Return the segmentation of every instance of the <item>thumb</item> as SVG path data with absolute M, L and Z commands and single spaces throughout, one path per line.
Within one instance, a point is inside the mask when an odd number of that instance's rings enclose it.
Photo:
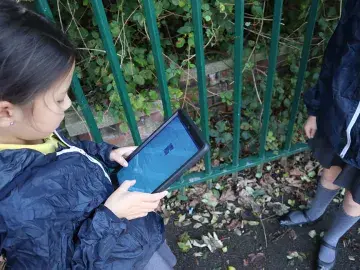
M 129 188 L 135 185 L 136 181 L 137 180 L 127 180 L 125 181 L 124 181 L 118 189 L 119 190 L 123 192 L 129 191 L 128 190 Z

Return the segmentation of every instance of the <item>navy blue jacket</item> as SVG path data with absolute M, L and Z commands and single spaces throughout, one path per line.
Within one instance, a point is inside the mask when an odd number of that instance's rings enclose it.
M 354 0 L 347 0 L 342 13 L 342 16 L 334 33 L 329 42 L 324 56 L 322 69 L 316 86 L 305 93 L 305 103 L 307 106 L 309 114 L 317 117 L 318 130 L 323 136 L 327 137 L 337 153 L 345 162 L 360 169 L 360 121 L 359 117 L 360 113 L 360 1 Z
M 14 269 L 142 269 L 164 240 L 163 234 L 164 228 L 161 217 L 155 213 L 149 213 L 147 217 L 130 221 L 118 218 L 102 204 L 114 190 L 105 167 L 113 167 L 117 165 L 109 160 L 109 154 L 113 147 L 107 144 L 96 144 L 92 142 L 79 142 L 74 144 L 57 134 L 68 147 L 60 147 L 56 153 L 45 155 L 33 150 L 0 150 L 0 239 L 1 249 L 7 259 L 7 266 Z

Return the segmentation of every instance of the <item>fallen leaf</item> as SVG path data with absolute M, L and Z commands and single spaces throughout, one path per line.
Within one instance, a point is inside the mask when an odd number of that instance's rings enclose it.
M 195 257 L 202 257 L 203 255 L 203 253 L 201 252 L 197 252 L 192 255 Z
M 315 230 L 311 230 L 308 234 L 311 238 L 314 238 L 317 234 Z
M 232 266 L 228 266 L 228 268 L 226 269 L 231 270 L 236 270 L 236 268 Z
M 207 205 L 215 208 L 218 204 L 218 200 L 210 190 L 209 192 L 205 193 L 202 197 L 202 202 Z
M 351 261 L 355 261 L 355 257 L 351 256 L 348 256 L 349 260 Z
M 258 253 L 256 254 L 249 254 L 248 256 L 250 259 L 250 263 L 252 264 L 256 264 L 263 263 L 265 261 L 265 257 L 264 253 Z
M 291 207 L 286 206 L 286 205 L 279 202 L 274 202 L 276 203 L 268 203 L 268 207 L 272 208 L 272 210 L 275 214 L 279 216 L 283 216 L 283 215 L 288 213 L 290 208 Z
M 236 207 L 238 208 L 235 208 L 234 213 L 236 215 L 240 214 L 242 209 L 240 207 Z
M 247 224 L 251 226 L 258 226 L 260 223 L 257 221 L 247 221 Z
M 220 198 L 221 203 L 222 202 L 229 201 L 235 201 L 237 198 L 234 193 L 234 192 L 230 186 L 226 191 L 223 192 Z
M 219 216 L 214 214 L 212 217 L 210 224 L 212 225 L 216 223 L 217 222 L 219 217 L 217 217 Z
M 227 231 L 231 231 L 240 226 L 240 221 L 237 219 L 233 219 L 230 223 L 230 224 L 225 227 L 229 230 Z
M 227 253 L 228 249 L 227 247 L 223 247 L 222 249 L 223 253 Z
M 234 231 L 235 234 L 239 236 L 243 235 L 242 234 L 241 230 L 237 228 L 235 228 Z
M 183 215 L 179 215 L 179 217 L 178 222 L 181 223 L 185 220 L 186 216 L 185 214 Z
M 214 231 L 212 236 L 209 232 L 207 236 L 204 235 L 203 234 L 202 239 L 207 246 L 209 248 L 210 252 L 214 252 L 216 249 L 223 248 L 223 244 L 222 241 L 219 240 L 217 235 Z
M 297 235 L 295 231 L 292 229 L 289 231 L 289 238 L 293 240 L 296 240 L 297 239 Z
M 304 173 L 299 170 L 298 168 L 295 168 L 290 171 L 290 176 L 302 176 Z
M 192 239 L 191 242 L 192 245 L 196 247 L 202 248 L 207 246 L 206 244 L 201 241 L 202 242 Z

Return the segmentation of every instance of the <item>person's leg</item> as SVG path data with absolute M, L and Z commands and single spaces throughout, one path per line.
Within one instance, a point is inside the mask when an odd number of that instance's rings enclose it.
M 145 267 L 144 270 L 172 270 L 174 266 L 175 266 L 177 261 L 175 255 L 174 255 L 169 247 L 165 241 L 160 247 L 153 255 L 148 263 Z
M 338 192 L 339 186 L 333 184 L 333 183 L 341 172 L 341 167 L 334 166 L 329 169 L 324 169 L 323 173 L 318 184 L 316 195 L 311 204 L 311 208 L 305 211 L 305 213 L 310 220 L 313 221 L 317 220 L 325 211 L 327 207 L 333 199 Z M 302 223 L 308 221 L 306 217 L 304 216 L 304 212 L 300 211 L 295 211 L 289 214 L 290 220 L 295 223 Z
M 338 210 L 334 218 L 332 226 L 324 236 L 324 242 L 333 247 L 337 247 L 336 246 L 339 240 L 359 219 L 360 215 L 360 204 L 356 203 L 353 199 L 351 193 L 347 190 L 345 197 L 342 207 Z M 320 249 L 319 258 L 322 262 L 330 263 L 335 260 L 336 253 L 334 249 L 322 245 Z

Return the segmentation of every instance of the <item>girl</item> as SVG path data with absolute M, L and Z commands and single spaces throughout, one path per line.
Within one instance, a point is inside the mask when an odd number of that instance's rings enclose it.
M 10 0 L 0 0 L 0 217 L 0 238 L 1 252 L 6 258 L 8 267 L 15 269 L 141 269 L 172 269 L 176 259 L 164 242 L 164 226 L 161 217 L 153 212 L 166 193 L 148 194 L 127 191 L 136 181 L 127 181 L 114 192 L 107 170 L 119 165 L 127 166 L 125 158 L 134 148 L 124 148 L 118 149 L 105 143 L 97 144 L 90 142 L 71 142 L 57 132 L 52 133 L 60 124 L 64 117 L 64 112 L 72 105 L 67 93 L 74 70 L 75 52 L 72 46 L 63 34 L 44 18 Z
M 360 20 L 360 1 L 352 0 L 347 0 L 339 23 L 328 45 L 324 58 L 319 80 L 316 86 L 305 94 L 305 101 L 310 115 L 305 125 L 305 131 L 315 156 L 324 168 L 322 175 L 319 181 L 316 196 L 313 200 L 311 208 L 305 211 L 293 211 L 281 220 L 281 224 L 287 226 L 299 225 L 313 222 L 319 219 L 325 211 L 327 207 L 337 193 L 340 187 L 346 188 L 346 194 L 342 207 L 337 211 L 332 225 L 324 237 L 318 257 L 318 269 L 331 269 L 335 266 L 336 252 L 336 247 L 341 237 L 359 220 L 360 214 L 360 111 Z

